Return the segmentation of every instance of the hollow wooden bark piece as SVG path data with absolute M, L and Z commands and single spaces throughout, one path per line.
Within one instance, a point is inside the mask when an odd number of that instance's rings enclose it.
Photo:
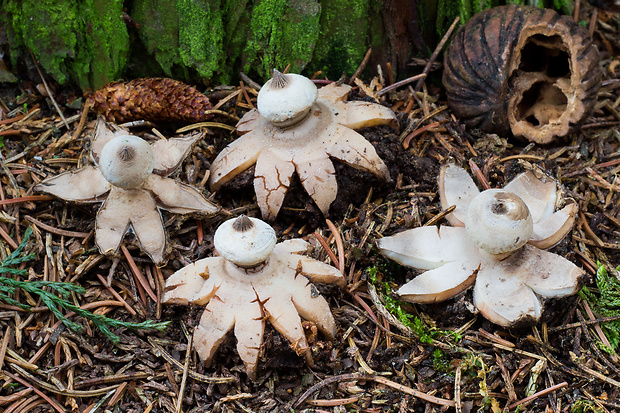
M 498 133 L 511 133 L 539 143 L 547 143 L 559 136 L 564 136 L 585 120 L 592 110 L 601 81 L 598 52 L 586 30 L 566 16 L 562 16 L 551 10 L 532 7 L 510 5 L 487 10 L 476 15 L 458 31 L 446 54 L 443 80 L 446 90 L 450 107 L 460 119 L 470 127 Z

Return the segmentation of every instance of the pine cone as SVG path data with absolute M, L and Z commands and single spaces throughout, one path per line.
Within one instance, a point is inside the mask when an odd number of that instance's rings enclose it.
M 145 78 L 124 82 L 112 82 L 92 94 L 89 98 L 90 105 L 98 112 L 104 114 L 108 121 L 119 123 L 137 120 L 197 122 L 205 120 L 205 112 L 211 108 L 208 98 L 193 87 L 178 81 L 168 78 Z

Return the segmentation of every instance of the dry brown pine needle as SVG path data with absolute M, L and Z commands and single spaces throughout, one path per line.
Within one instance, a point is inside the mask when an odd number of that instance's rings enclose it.
M 197 122 L 205 119 L 205 112 L 211 108 L 210 100 L 194 87 L 170 78 L 143 78 L 125 82 L 113 82 L 94 92 L 89 98 L 90 105 L 98 112 L 104 114 L 108 121 L 119 123 L 137 120 Z

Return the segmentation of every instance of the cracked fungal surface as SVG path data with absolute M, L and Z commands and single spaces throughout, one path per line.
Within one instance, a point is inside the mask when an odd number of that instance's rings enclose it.
M 294 239 L 275 244 L 266 235 L 263 230 L 255 231 L 260 235 L 252 239 L 243 235 L 227 239 L 219 234 L 229 222 L 239 229 L 242 225 L 236 225 L 241 219 L 250 222 L 248 234 L 252 231 L 252 225 L 264 226 L 268 224 L 256 219 L 242 216 L 225 222 L 215 234 L 216 251 L 222 250 L 229 260 L 221 256 L 202 259 L 181 269 L 168 278 L 163 303 L 185 305 L 191 304 L 207 306 L 194 333 L 194 345 L 201 359 L 207 367 L 211 365 L 213 356 L 229 332 L 233 330 L 237 341 L 237 349 L 250 377 L 255 377 L 266 320 L 287 339 L 295 352 L 304 357 L 309 365 L 313 364 L 310 348 L 302 327 L 301 318 L 313 322 L 328 340 L 334 340 L 337 327 L 327 302 L 316 290 L 312 282 L 334 283 L 342 287 L 346 283 L 344 277 L 336 268 L 303 255 L 311 245 L 302 239 Z M 229 251 L 236 243 L 240 252 L 257 248 L 265 253 L 265 242 L 270 246 L 264 259 L 252 267 L 240 266 L 241 262 Z M 221 246 L 228 241 L 231 247 Z
M 70 171 L 44 180 L 34 189 L 48 193 L 68 201 L 88 203 L 104 201 L 96 216 L 95 243 L 103 254 L 116 253 L 127 231 L 133 230 L 141 248 L 158 266 L 166 263 L 167 238 L 159 209 L 164 209 L 177 214 L 197 213 L 211 215 L 219 209 L 194 188 L 166 177 L 177 168 L 195 143 L 203 137 L 201 132 L 184 137 L 159 140 L 151 144 L 134 135 L 130 135 L 126 130 L 98 118 L 91 146 L 91 156 L 95 164 L 75 171 Z
M 389 179 L 388 169 L 369 142 L 353 129 L 395 123 L 395 115 L 391 110 L 378 104 L 358 101 L 345 102 L 351 87 L 333 83 L 320 89 L 312 95 L 311 88 L 317 89 L 310 80 L 298 75 L 283 75 L 275 70 L 274 77 L 260 90 L 258 108 L 247 113 L 237 124 L 237 130 L 242 136 L 225 148 L 212 163 L 210 182 L 212 190 L 216 191 L 237 175 L 255 164 L 254 186 L 258 204 L 264 219 L 274 220 L 278 214 L 294 173 L 298 174 L 302 184 L 323 214 L 327 215 L 331 203 L 335 200 L 338 189 L 335 174 L 335 169 L 330 157 L 336 158 L 353 167 L 370 172 L 383 179 Z M 265 103 L 261 106 L 261 97 L 295 82 L 305 83 L 304 95 L 307 105 L 298 105 L 291 109 L 292 104 L 274 110 Z M 286 102 L 294 92 L 287 92 L 287 96 L 278 101 Z M 269 98 L 269 103 L 277 100 Z
M 531 171 L 519 175 L 502 189 L 490 189 L 480 192 L 464 169 L 453 165 L 447 165 L 442 168 L 439 179 L 439 189 L 442 207 L 457 206 L 446 218 L 454 227 L 438 227 L 429 226 L 412 229 L 379 240 L 377 244 L 381 254 L 403 265 L 426 270 L 401 287 L 397 292 L 403 300 L 418 303 L 431 303 L 447 300 L 474 285 L 473 297 L 476 308 L 490 321 L 503 326 L 512 326 L 536 322 L 541 316 L 543 305 L 539 297 L 562 297 L 576 293 L 579 289 L 583 271 L 567 259 L 541 249 L 551 247 L 565 236 L 572 226 L 577 210 L 574 203 L 554 213 L 556 201 L 556 182 L 548 177 L 538 177 Z

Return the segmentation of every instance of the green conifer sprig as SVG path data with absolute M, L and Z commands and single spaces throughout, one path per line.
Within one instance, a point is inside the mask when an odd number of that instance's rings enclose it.
M 44 281 L 22 281 L 8 277 L 0 277 L 0 301 L 30 311 L 31 306 L 10 297 L 19 289 L 40 298 L 44 305 L 67 327 L 76 332 L 82 332 L 83 326 L 67 318 L 61 310 L 72 311 L 77 315 L 91 321 L 111 341 L 116 344 L 120 341 L 119 337 L 112 332 L 110 328 L 124 327 L 135 331 L 143 329 L 163 331 L 170 322 L 158 322 L 151 320 L 137 323 L 122 321 L 96 314 L 81 308 L 68 301 L 69 296 L 73 292 L 79 295 L 86 292 L 84 288 L 73 283 Z M 21 276 L 27 275 L 27 269 L 16 269 L 11 266 L 33 260 L 37 256 L 33 253 L 22 256 L 23 250 L 32 232 L 32 228 L 28 228 L 19 247 L 5 259 L 0 262 L 0 273 Z
M 594 312 L 603 317 L 613 317 L 620 316 L 620 281 L 614 276 L 609 274 L 605 266 L 599 262 L 597 263 L 596 284 L 598 289 L 597 293 L 584 286 L 580 292 L 580 296 L 589 302 Z M 601 323 L 603 329 L 612 347 L 609 351 L 612 352 L 616 350 L 620 347 L 620 320 Z M 617 270 L 620 270 L 620 266 Z

